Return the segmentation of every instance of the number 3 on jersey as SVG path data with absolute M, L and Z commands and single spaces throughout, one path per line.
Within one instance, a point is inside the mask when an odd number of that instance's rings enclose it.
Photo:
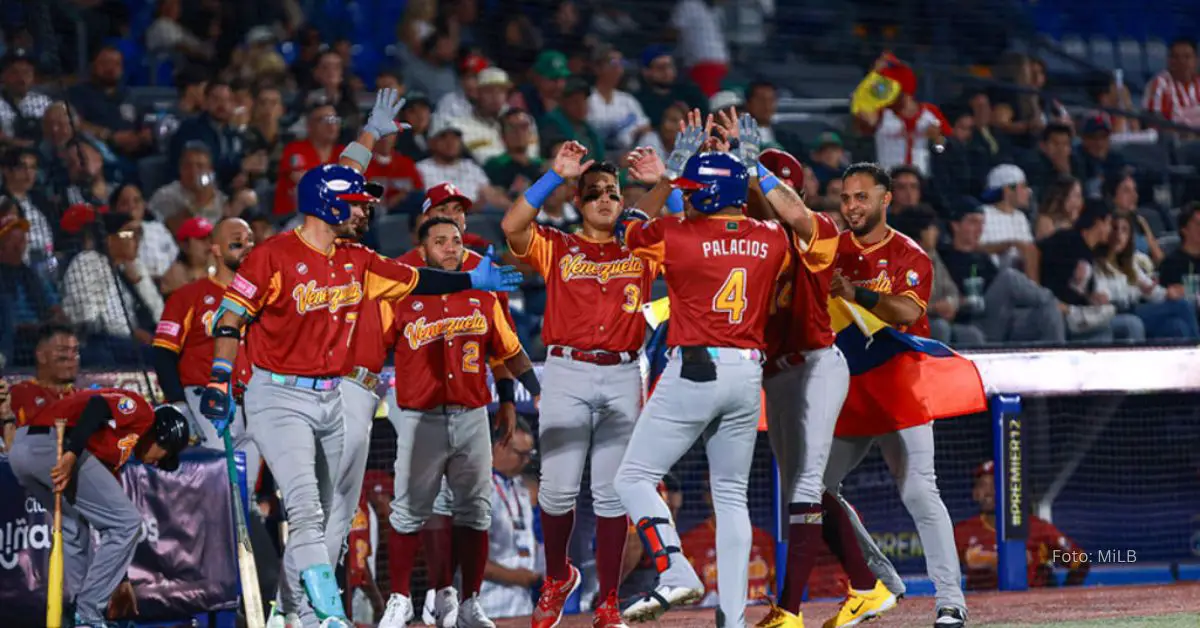
M 741 323 L 747 306 L 745 294 L 746 268 L 736 268 L 731 270 L 723 285 L 714 296 L 712 308 L 716 312 L 727 314 L 729 322 L 733 324 Z

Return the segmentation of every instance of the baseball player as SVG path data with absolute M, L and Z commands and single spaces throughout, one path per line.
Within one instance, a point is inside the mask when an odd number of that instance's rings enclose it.
M 489 628 L 495 626 L 485 615 L 478 598 L 487 561 L 491 506 L 491 438 L 486 406 L 492 400 L 485 367 L 493 359 L 503 361 L 534 396 L 541 392 L 534 372 L 495 294 L 474 290 L 438 297 L 417 297 L 381 305 L 394 333 L 396 370 L 406 378 L 405 386 L 396 386 L 396 413 L 390 417 L 397 431 L 394 496 L 390 510 L 390 522 L 398 534 L 391 541 L 399 544 L 399 555 L 415 555 L 421 543 L 420 530 L 428 521 L 444 475 L 453 493 L 453 560 L 462 567 L 461 603 L 451 616 L 437 616 L 438 627 Z M 424 220 L 418 232 L 426 263 L 446 270 L 460 269 L 464 258 L 461 230 L 453 220 L 439 217 Z M 399 572 L 381 627 L 401 628 L 415 615 L 408 590 L 411 573 Z M 511 422 L 501 428 L 506 433 L 512 429 Z
M 244 397 L 250 432 L 281 490 L 290 528 L 281 581 L 282 609 L 289 624 L 301 621 L 307 628 L 320 622 L 323 628 L 346 625 L 346 618 L 325 541 L 325 523 L 343 453 L 343 405 L 339 384 L 346 365 L 355 323 L 364 299 L 399 299 L 412 294 L 443 294 L 470 289 L 510 290 L 519 285 L 520 275 L 514 268 L 484 264 L 467 274 L 415 268 L 383 258 L 364 246 L 336 241 L 350 232 L 352 217 L 362 217 L 374 198 L 365 192 L 363 176 L 346 162 L 365 170 L 376 139 L 399 131 L 395 118 L 403 102 L 393 89 L 381 90 L 362 135 L 343 152 L 340 164 L 315 167 L 302 177 L 297 188 L 302 226 L 257 246 L 238 269 L 214 317 L 214 356 L 210 380 L 201 398 L 201 412 L 214 423 L 219 435 L 227 428 L 231 416 L 230 381 L 242 326 L 252 322 L 246 346 L 254 369 Z M 305 597 L 314 613 L 299 619 Z
M 719 626 L 745 627 L 745 606 L 748 590 L 748 561 L 752 540 L 747 501 L 747 487 L 760 413 L 766 321 L 776 295 L 776 282 L 790 267 L 789 238 L 780 225 L 743 216 L 750 178 L 742 161 L 729 153 L 703 152 L 688 160 L 680 173 L 669 159 L 666 173 L 684 193 L 687 216 L 630 222 L 624 239 L 631 252 L 663 265 L 673 314 L 668 332 L 669 362 L 637 424 L 616 477 L 617 492 L 642 537 L 647 554 L 653 558 L 660 575 L 658 587 L 626 610 L 623 617 L 632 621 L 654 620 L 673 605 L 696 602 L 704 593 L 703 584 L 681 553 L 679 536 L 672 523 L 668 509 L 654 487 L 700 435 L 705 437 L 713 504 L 716 512 L 720 601 Z
M 124 492 L 117 472 L 131 456 L 168 472 L 179 468 L 179 452 L 189 443 L 188 421 L 178 409 L 169 405 L 153 408 L 143 397 L 132 391 L 110 388 L 78 391 L 49 403 L 17 431 L 9 461 L 18 480 L 45 508 L 53 508 L 55 491 L 63 491 L 62 518 L 66 588 L 75 594 L 75 626 L 106 627 L 105 612 L 118 586 L 133 594 L 125 578 L 141 534 L 142 516 Z M 60 418 L 68 419 L 62 459 L 56 462 L 57 442 L 53 422 Z M 93 546 L 93 531 L 99 535 L 99 546 Z
M 933 264 L 918 244 L 886 225 L 886 210 L 892 199 L 890 176 L 876 163 L 857 163 L 844 172 L 841 212 L 850 229 L 842 234 L 830 294 L 861 306 L 896 328 L 920 336 L 928 336 L 929 328 L 925 311 L 931 289 Z M 925 552 L 929 577 L 935 583 L 937 604 L 935 625 L 939 628 L 963 627 L 967 615 L 951 519 L 940 497 L 935 477 L 933 423 L 904 416 L 848 416 L 843 413 L 837 424 L 823 483 L 829 493 L 838 496 L 843 478 L 858 465 L 874 443 L 878 442 L 900 491 L 901 499 L 914 520 Z M 887 606 L 894 597 L 880 581 L 872 590 L 860 589 L 851 584 L 847 599 L 828 626 L 853 625 L 872 612 Z M 837 519 L 831 529 L 847 546 L 855 532 L 843 501 L 825 499 L 826 516 Z M 883 554 L 871 542 L 866 552 Z
M 591 451 L 591 487 L 596 521 L 595 547 L 601 604 L 594 609 L 593 626 L 609 628 L 622 626 L 617 596 L 627 530 L 626 513 L 612 483 L 641 405 L 642 385 L 638 356 L 646 331 L 640 308 L 660 267 L 657 261 L 647 261 L 624 250 L 613 233 L 624 208 L 617 168 L 608 163 L 581 162 L 587 150 L 575 141 L 562 145 L 550 170 L 519 197 L 503 218 L 502 227 L 514 256 L 530 264 L 545 280 L 548 295 L 542 335 L 549 354 L 543 370 L 547 394 L 540 407 L 539 437 L 541 457 L 539 502 L 546 560 L 546 577 L 532 623 L 533 628 L 550 628 L 560 623 L 566 599 L 580 586 L 581 574 L 566 558 L 575 519 L 575 506 L 590 445 Z M 567 180 L 577 178 L 577 199 L 583 222 L 580 232 L 571 234 L 534 223 L 544 200 Z
M 34 378 L 21 381 L 10 388 L 10 406 L 15 418 L 17 428 L 27 425 L 52 403 L 75 392 L 74 384 L 80 368 L 80 343 L 73 329 L 67 325 L 49 324 L 40 327 L 35 345 L 35 356 L 36 370 Z

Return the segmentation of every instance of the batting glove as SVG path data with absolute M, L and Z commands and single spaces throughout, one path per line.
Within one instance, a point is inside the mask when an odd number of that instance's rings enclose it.
M 644 212 L 636 208 L 627 208 L 622 214 L 614 226 L 613 236 L 622 245 L 624 245 L 625 233 L 631 223 L 641 221 L 649 221 L 650 217 Z
M 201 413 L 212 422 L 219 436 L 223 436 L 228 427 L 233 415 L 233 404 L 230 392 L 230 385 L 231 373 L 220 369 L 214 368 L 211 374 L 209 383 L 201 394 L 200 403 Z
M 749 113 L 743 113 L 738 120 L 739 137 L 740 141 L 737 148 L 737 155 L 748 168 L 752 168 L 757 162 L 762 147 L 762 132 L 757 122 Z
M 375 102 L 363 130 L 371 134 L 376 140 L 399 132 L 401 128 L 411 128 L 410 125 L 396 122 L 396 118 L 406 101 L 399 94 L 395 89 L 387 88 L 378 92 Z
M 485 256 L 478 266 L 468 272 L 472 288 L 482 290 L 494 292 L 512 292 L 518 289 L 523 279 L 522 274 L 512 266 L 500 266 L 495 263 L 494 246 L 489 246 Z
M 680 176 L 689 159 L 699 151 L 706 138 L 706 133 L 702 127 L 694 126 L 688 126 L 679 132 L 676 138 L 674 149 L 669 156 L 665 164 L 666 176 L 673 180 Z

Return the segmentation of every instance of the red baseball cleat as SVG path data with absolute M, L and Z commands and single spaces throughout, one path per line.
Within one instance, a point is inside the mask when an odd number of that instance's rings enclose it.
M 547 578 L 543 584 L 541 596 L 532 617 L 531 628 L 555 628 L 561 621 L 566 600 L 577 590 L 581 582 L 580 572 L 572 565 L 568 565 L 570 572 L 568 580 L 557 580 L 553 578 Z
M 615 592 L 611 592 L 605 601 L 594 610 L 593 619 L 593 628 L 629 628 L 622 619 L 618 599 Z

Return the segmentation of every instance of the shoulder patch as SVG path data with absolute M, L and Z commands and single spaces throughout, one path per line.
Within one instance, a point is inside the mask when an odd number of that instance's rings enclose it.
M 239 274 L 236 274 L 230 286 L 237 292 L 247 298 L 253 298 L 257 292 L 257 288 L 254 284 L 247 280 Z
M 916 287 L 919 282 L 919 278 L 918 273 L 914 270 L 909 270 L 906 274 L 906 283 L 911 287 Z
M 156 333 L 167 336 L 177 336 L 181 330 L 181 326 L 177 322 L 163 320 L 159 322 L 156 328 Z
M 124 414 L 132 414 L 136 409 L 136 403 L 131 397 L 123 396 L 117 400 L 117 410 Z

